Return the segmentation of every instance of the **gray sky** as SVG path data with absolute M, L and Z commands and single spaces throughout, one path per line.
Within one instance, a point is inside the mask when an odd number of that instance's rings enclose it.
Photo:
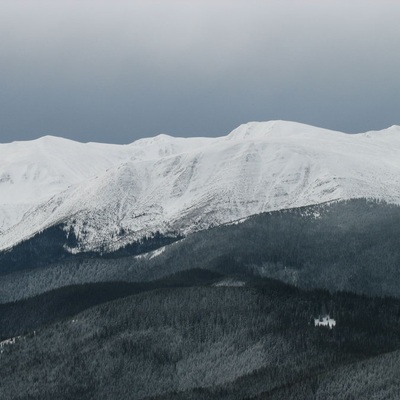
M 400 122 L 400 0 L 378 0 L 147 0 L 132 1 L 114 0 L 0 0 L 0 142 L 29 139 L 49 134 L 85 141 L 128 143 L 138 138 L 164 133 L 176 136 L 205 136 L 224 135 L 241 123 L 255 120 L 286 119 L 349 132 L 381 129 Z

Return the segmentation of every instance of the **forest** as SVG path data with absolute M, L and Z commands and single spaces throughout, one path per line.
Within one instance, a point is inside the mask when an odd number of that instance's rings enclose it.
M 238 223 L 215 227 L 185 236 L 165 237 L 158 233 L 114 254 L 71 254 L 57 253 L 63 246 L 63 229 L 52 235 L 47 232 L 0 257 L 0 363 L 0 399 L 151 399 L 155 400 L 184 399 L 398 399 L 400 391 L 400 312 L 399 265 L 400 207 L 363 199 L 272 212 L 251 217 Z M 315 327 L 313 319 L 327 314 L 336 320 L 336 327 Z M 39 240 L 42 251 L 53 248 L 53 255 L 36 262 L 41 253 L 34 249 Z
M 369 398 L 370 393 L 385 393 L 384 398 L 395 398 L 400 384 L 395 378 L 399 369 L 400 329 L 400 300 L 394 298 L 370 297 L 344 292 L 331 293 L 324 290 L 307 291 L 267 278 L 253 280 L 241 287 L 220 286 L 217 282 L 226 282 L 226 276 L 210 276 L 206 272 L 195 270 L 154 283 L 153 289 L 136 287 L 136 294 L 128 295 L 126 283 L 115 283 L 111 292 L 121 294 L 111 301 L 103 284 L 87 285 L 70 290 L 80 296 L 70 297 L 70 311 L 60 317 L 55 309 L 37 307 L 65 298 L 65 289 L 54 290 L 44 299 L 31 299 L 33 307 L 28 304 L 9 303 L 2 306 L 2 314 L 14 315 L 15 324 L 2 334 L 19 333 L 15 344 L 4 345 L 1 352 L 0 395 L 1 399 L 96 399 L 146 399 L 227 399 L 262 398 L 285 399 L 336 398 L 339 389 L 347 388 L 342 398 Z M 336 328 L 315 327 L 313 319 L 322 312 L 328 312 L 337 322 Z M 31 313 L 29 324 L 17 331 L 17 321 L 21 321 Z M 93 299 L 85 310 L 76 313 L 85 298 Z M 45 322 L 42 317 L 43 312 L 52 317 Z
M 245 277 L 271 277 L 305 289 L 319 288 L 347 291 L 370 295 L 387 296 L 400 296 L 400 240 L 400 206 L 364 199 L 346 201 L 277 211 L 253 216 L 240 223 L 223 225 L 188 235 L 164 236 L 156 232 L 151 238 L 144 239 L 114 253 L 102 254 L 66 254 L 59 236 L 44 231 L 41 237 L 31 239 L 41 241 L 42 251 L 29 251 L 33 244 L 28 241 L 23 243 L 9 254 L 0 255 L 0 302 L 18 300 L 64 286 L 93 282 L 121 281 L 134 282 L 155 280 L 183 270 L 196 268 L 231 274 L 239 274 Z M 57 257 L 40 257 L 56 238 L 58 250 L 64 249 Z M 152 252 L 158 249 L 162 249 L 156 257 Z M 11 264 L 7 261 L 10 257 L 18 264 Z M 9 265 L 17 266 L 14 270 Z

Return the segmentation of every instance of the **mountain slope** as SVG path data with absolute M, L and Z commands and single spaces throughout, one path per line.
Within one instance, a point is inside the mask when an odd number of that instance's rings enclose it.
M 188 235 L 181 240 L 159 236 L 142 243 L 138 248 L 124 248 L 115 253 L 99 254 L 95 253 L 71 254 L 51 252 L 51 248 L 61 244 L 53 241 L 60 234 L 51 228 L 29 241 L 16 246 L 9 252 L 0 254 L 0 302 L 14 301 L 67 285 L 113 280 L 130 281 L 145 281 L 157 279 L 179 271 L 197 268 L 205 269 L 225 274 L 237 274 L 240 282 L 256 276 L 264 276 L 281 280 L 303 288 L 323 288 L 331 290 L 344 290 L 371 295 L 400 297 L 400 253 L 399 249 L 400 225 L 400 206 L 358 199 L 270 212 L 250 217 L 240 223 L 228 224 Z
M 71 185 L 78 183 L 102 173 L 108 168 L 125 159 L 126 150 L 121 151 L 120 146 L 100 144 L 84 144 L 60 138 L 46 136 L 37 140 L 26 142 L 16 142 L 0 145 L 0 197 L 1 201 L 0 214 L 0 232 L 19 221 L 27 210 L 49 199 L 54 195 L 66 189 Z
M 273 121 L 264 123 L 251 123 L 241 126 L 225 137 L 181 139 L 164 135 L 151 139 L 144 139 L 127 146 L 119 146 L 112 158 L 112 166 L 77 183 L 31 209 L 22 220 L 3 232 L 0 239 L 0 249 L 6 249 L 48 227 L 63 223 L 68 231 L 74 231 L 79 243 L 74 251 L 113 250 L 156 231 L 186 233 L 243 218 L 262 212 L 335 200 L 362 197 L 373 197 L 396 203 L 400 203 L 400 127 L 392 127 L 382 131 L 351 135 L 284 121 Z

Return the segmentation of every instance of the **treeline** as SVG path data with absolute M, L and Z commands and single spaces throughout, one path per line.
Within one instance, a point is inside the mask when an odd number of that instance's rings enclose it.
M 132 281 L 149 281 L 183 270 L 198 268 L 229 274 L 234 273 L 249 277 L 256 276 L 275 278 L 302 288 L 325 288 L 331 290 L 344 290 L 380 296 L 400 296 L 400 248 L 397 241 L 400 236 L 400 207 L 384 203 L 360 199 L 273 212 L 254 216 L 239 224 L 222 226 L 196 233 L 166 247 L 164 253 L 152 258 L 148 256 L 139 257 L 126 255 L 124 248 L 119 254 L 95 255 L 91 258 L 70 255 L 69 259 L 39 268 L 20 271 L 11 271 L 6 275 L 0 275 L 0 302 L 16 300 L 67 285 L 115 280 Z M 153 244 L 151 239 L 140 251 L 160 246 L 166 238 L 155 235 Z
M 172 243 L 183 238 L 180 234 L 168 235 L 164 235 L 157 231 L 146 236 L 138 240 L 134 240 L 115 251 L 111 252 L 107 251 L 107 242 L 100 246 L 100 251 L 93 251 L 83 252 L 75 254 L 73 250 L 79 250 L 79 242 L 72 228 L 68 230 L 64 224 L 60 224 L 48 228 L 28 239 L 23 241 L 7 251 L 0 251 L 0 275 L 18 272 L 19 271 L 28 270 L 45 267 L 50 265 L 72 260 L 77 263 L 98 257 L 108 259 L 117 259 L 122 257 L 135 256 L 155 250 Z

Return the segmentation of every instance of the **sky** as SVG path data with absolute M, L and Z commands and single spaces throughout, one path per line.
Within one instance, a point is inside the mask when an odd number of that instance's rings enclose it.
M 136 0 L 0 0 L 0 142 L 32 139 L 45 135 L 55 135 L 85 142 L 129 143 L 139 138 L 165 133 L 175 136 L 219 136 L 227 134 L 241 123 L 281 119 L 295 121 L 346 132 L 359 132 L 381 129 L 400 123 L 400 0 Z

